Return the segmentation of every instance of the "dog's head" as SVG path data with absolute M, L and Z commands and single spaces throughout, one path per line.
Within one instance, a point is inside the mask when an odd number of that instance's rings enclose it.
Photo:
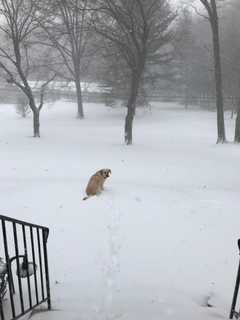
M 109 176 L 110 178 L 111 172 L 112 174 L 111 169 L 106 169 L 108 168 L 104 169 L 101 169 L 99 172 L 101 176 L 105 179 L 107 179 Z

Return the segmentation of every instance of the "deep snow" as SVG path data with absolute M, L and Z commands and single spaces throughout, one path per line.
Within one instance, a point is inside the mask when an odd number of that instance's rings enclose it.
M 107 108 L 99 104 L 85 104 L 86 120 L 75 119 L 75 105 L 69 102 L 59 101 L 44 109 L 41 118 L 41 139 L 31 138 L 32 128 L 31 118 L 23 119 L 16 114 L 13 107 L 8 105 L 0 105 L 0 174 L 1 214 L 45 225 L 50 226 L 49 252 L 52 298 L 55 311 L 48 313 L 36 313 L 33 319 L 103 320 L 118 319 L 135 320 L 175 319 L 179 320 L 228 319 L 238 262 L 236 242 L 240 234 L 239 197 L 240 184 L 239 173 L 240 146 L 234 144 L 216 145 L 216 116 L 214 112 L 184 109 L 176 104 L 157 103 L 149 110 L 139 110 L 134 125 L 134 146 L 126 146 L 122 143 L 123 133 L 124 110 Z M 112 168 L 112 176 L 106 183 L 106 189 L 102 195 L 83 202 L 84 189 L 90 175 L 103 166 Z M 232 139 L 234 123 L 226 113 L 228 138 Z M 206 307 L 206 302 L 212 303 L 213 308 Z

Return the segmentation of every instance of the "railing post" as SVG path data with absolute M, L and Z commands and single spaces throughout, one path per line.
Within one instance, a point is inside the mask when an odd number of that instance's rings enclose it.
M 13 295 L 14 294 L 13 287 L 12 278 L 11 263 L 9 258 L 8 249 L 8 245 L 7 238 L 5 221 L 3 219 L 2 221 L 2 225 L 3 239 L 4 245 L 5 257 L 7 268 L 8 278 L 9 276 L 10 280 L 8 283 L 9 287 L 9 292 L 11 305 L 12 315 L 14 319 L 16 314 L 15 311 L 15 307 Z
M 239 317 L 239 313 L 238 313 L 235 311 L 236 305 L 238 294 L 240 282 L 240 262 L 239 260 L 239 264 L 238 268 L 236 281 L 235 286 L 232 302 L 231 309 L 229 317 L 230 319 L 234 318 L 232 317 L 237 314 L 237 318 Z M 240 252 L 240 239 L 238 239 L 238 246 Z
M 51 302 L 50 287 L 49 272 L 48 263 L 47 246 L 47 241 L 49 233 L 49 230 L 47 229 L 42 229 L 43 248 L 44 258 L 45 273 L 46 281 L 47 299 L 48 305 L 48 309 L 51 310 Z

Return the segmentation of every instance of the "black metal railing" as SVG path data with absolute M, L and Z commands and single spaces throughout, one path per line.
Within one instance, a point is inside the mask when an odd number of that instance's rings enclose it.
M 48 263 L 47 244 L 49 229 L 46 227 L 14 219 L 6 216 L 0 215 L 0 293 L 0 320 L 14 320 L 19 318 L 32 310 L 36 307 L 43 303 L 47 303 L 49 309 L 51 309 L 50 287 Z
M 237 302 L 239 289 L 240 283 L 240 260 L 239 263 L 237 274 L 235 286 L 233 296 L 231 308 L 230 314 L 229 318 L 232 319 L 234 316 L 236 319 L 240 318 L 240 310 L 236 310 L 236 306 Z M 240 253 L 240 239 L 238 239 L 238 243 L 239 255 Z

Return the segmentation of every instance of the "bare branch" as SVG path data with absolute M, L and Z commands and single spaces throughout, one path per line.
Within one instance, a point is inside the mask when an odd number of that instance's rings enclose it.
M 38 108 L 39 112 L 42 108 L 44 103 L 44 97 L 45 91 L 49 83 L 53 81 L 56 77 L 56 74 L 54 74 L 54 75 L 41 85 L 40 94 L 40 102 Z

